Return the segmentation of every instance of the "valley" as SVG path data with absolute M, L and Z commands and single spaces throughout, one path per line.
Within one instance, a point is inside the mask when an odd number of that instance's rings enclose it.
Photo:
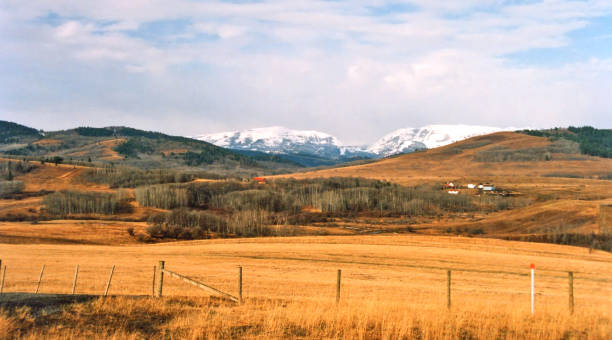
M 6 271 L 3 291 L 7 299 L 36 288 L 41 266 L 46 265 L 39 286 L 40 294 L 69 294 L 76 264 L 79 268 L 78 296 L 100 295 L 106 288 L 110 266 L 114 266 L 109 297 L 69 304 L 50 314 L 41 314 L 35 309 L 0 314 L 0 329 L 11 338 L 74 337 L 156 338 L 161 333 L 180 338 L 457 338 L 540 339 L 542 334 L 553 337 L 604 339 L 611 337 L 610 305 L 612 270 L 610 227 L 605 213 L 612 204 L 610 174 L 612 159 L 581 154 L 573 143 L 513 132 L 496 132 L 436 148 L 382 159 L 371 163 L 252 177 L 214 175 L 204 168 L 149 169 L 117 164 L 109 167 L 108 152 L 83 153 L 93 160 L 68 163 L 6 157 L 0 159 L 1 171 L 24 187 L 0 198 L 0 258 Z M 230 294 L 237 294 L 237 266 L 242 267 L 244 304 L 238 306 L 168 276 L 164 279 L 164 298 L 151 298 L 153 267 L 162 259 L 169 269 Z M 536 264 L 536 314 L 529 314 L 529 264 Z M 573 274 L 575 313 L 569 313 L 567 284 L 569 272 Z M 452 308 L 447 309 L 447 270 L 452 272 Z M 341 270 L 340 303 L 335 302 L 337 270 Z

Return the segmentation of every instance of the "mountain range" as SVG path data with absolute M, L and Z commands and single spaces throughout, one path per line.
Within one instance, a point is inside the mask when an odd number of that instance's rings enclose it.
M 201 135 L 193 137 L 222 147 L 241 151 L 262 152 L 281 155 L 306 166 L 326 165 L 360 159 L 389 157 L 396 154 L 412 152 L 442 146 L 471 137 L 506 130 L 513 130 L 494 127 L 470 125 L 429 125 L 419 128 L 402 128 L 389 133 L 370 145 L 359 145 L 355 146 L 345 145 L 336 137 L 323 132 L 308 130 L 294 130 L 279 126 Z

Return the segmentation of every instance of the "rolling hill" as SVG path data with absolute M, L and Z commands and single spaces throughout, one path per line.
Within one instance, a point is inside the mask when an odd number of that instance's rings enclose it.
M 258 128 L 241 131 L 234 131 L 195 136 L 194 138 L 209 142 L 215 145 L 243 152 L 263 152 L 269 154 L 275 154 L 286 159 L 289 159 L 305 166 L 319 166 L 334 165 L 349 161 L 366 158 L 377 158 L 376 154 L 366 151 L 364 147 L 345 147 L 336 137 L 323 132 L 307 130 L 294 130 L 278 126 Z
M 457 125 L 429 125 L 418 128 L 404 128 L 396 130 L 382 137 L 370 145 L 345 145 L 336 137 L 320 131 L 302 130 L 294 130 L 278 126 L 252 129 L 241 131 L 232 131 L 195 136 L 194 138 L 206 141 L 219 146 L 235 150 L 250 151 L 259 151 L 271 154 L 275 154 L 295 161 L 305 166 L 318 166 L 333 165 L 363 159 L 375 159 L 403 153 L 409 153 L 425 149 L 439 147 L 474 136 L 482 135 L 505 130 L 495 127 L 455 124 Z
M 202 169 L 227 173 L 246 171 L 268 172 L 282 170 L 287 171 L 301 167 L 298 163 L 280 157 L 259 152 L 252 152 L 247 155 L 213 145 L 207 142 L 179 136 L 172 136 L 157 132 L 145 131 L 127 127 L 109 127 L 101 128 L 81 127 L 69 130 L 41 132 L 15 123 L 3 122 L 0 128 L 2 138 L 0 149 L 5 155 L 36 159 L 47 159 L 60 158 L 66 161 L 113 163 L 119 165 L 128 165 L 146 169 L 157 168 Z
M 11 122 L 0 120 L 0 152 L 7 150 L 19 148 L 39 139 L 43 136 L 42 132 L 32 128 Z
M 588 233 L 600 232 L 599 217 L 600 206 L 612 204 L 612 159 L 581 154 L 579 143 L 564 139 L 552 139 L 513 132 L 500 132 L 476 137 L 438 148 L 388 158 L 373 163 L 298 173 L 280 176 L 299 179 L 329 177 L 360 177 L 385 180 L 408 186 L 432 184 L 442 188 L 445 183 L 451 182 L 457 186 L 458 195 L 483 195 L 478 190 L 464 188 L 468 184 L 490 184 L 498 189 L 494 192 L 480 197 L 510 196 L 523 201 L 524 206 L 505 211 L 496 212 L 483 216 L 441 216 L 439 220 L 417 225 L 421 230 L 436 233 L 446 230 L 461 230 L 469 227 L 491 237 L 527 238 L 535 234 L 566 232 Z
M 404 184 L 417 184 L 426 180 L 446 181 L 461 178 L 477 182 L 485 182 L 495 176 L 507 176 L 518 177 L 522 176 L 555 177 L 586 177 L 595 179 L 606 176 L 612 168 L 612 159 L 602 158 L 581 154 L 578 143 L 562 139 L 552 141 L 546 138 L 511 132 L 500 132 L 476 137 L 438 148 L 390 157 L 376 162 L 360 165 L 320 170 L 289 175 L 295 178 L 345 176 L 387 179 Z

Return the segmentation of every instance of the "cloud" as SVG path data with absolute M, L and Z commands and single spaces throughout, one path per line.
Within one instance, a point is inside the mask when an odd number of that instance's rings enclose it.
M 0 43 L 5 47 L 0 54 L 0 115 L 44 129 L 63 128 L 81 124 L 96 125 L 122 124 L 186 135 L 270 125 L 327 131 L 350 143 L 366 143 L 398 127 L 440 123 L 462 123 L 508 126 L 548 126 L 574 124 L 608 125 L 606 93 L 612 84 L 612 56 L 601 51 L 583 51 L 586 58 L 550 63 L 532 63 L 528 57 L 517 57 L 522 51 L 571 50 L 577 43 L 570 33 L 588 28 L 592 21 L 611 16 L 612 6 L 608 1 L 570 1 L 552 0 L 523 2 L 477 1 L 269 1 L 247 2 L 197 1 L 108 1 L 104 3 L 56 0 L 29 2 L 9 0 L 0 5 Z M 592 32 L 597 37 L 607 32 Z

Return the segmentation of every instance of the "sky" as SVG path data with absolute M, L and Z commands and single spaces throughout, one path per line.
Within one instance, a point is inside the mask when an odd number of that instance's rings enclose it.
M 573 125 L 612 128 L 612 0 L 535 1 L 467 0 L 460 1 L 268 0 L 202 1 L 188 0 L 108 0 L 104 1 L 42 0 L 36 1 L 0 0 L 0 118 L 45 130 L 90 126 L 122 125 L 180 135 L 193 135 L 268 126 L 324 131 L 336 136 L 346 144 L 367 144 L 398 128 L 438 124 L 465 124 L 540 128 Z

